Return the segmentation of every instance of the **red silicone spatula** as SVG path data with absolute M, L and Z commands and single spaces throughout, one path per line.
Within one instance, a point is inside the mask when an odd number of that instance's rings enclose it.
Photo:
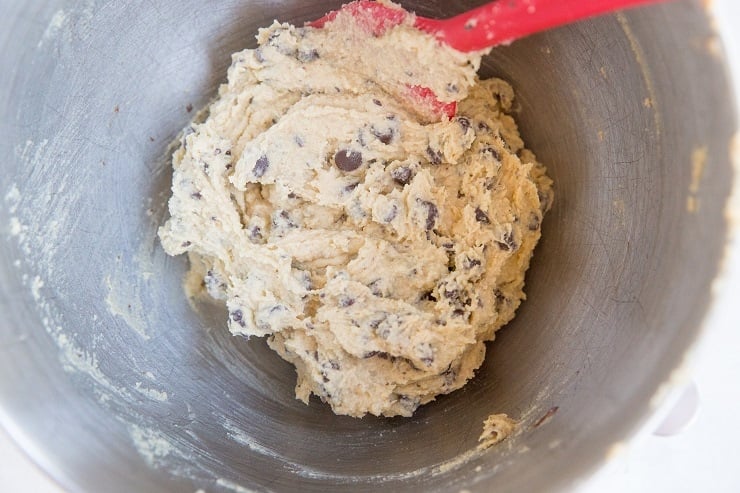
M 434 36 L 441 42 L 461 52 L 472 52 L 511 42 L 531 34 L 597 15 L 640 5 L 659 2 L 664 0 L 497 0 L 451 18 L 440 20 L 414 16 L 413 25 L 420 30 Z M 341 11 L 348 12 L 364 27 L 375 35 L 380 35 L 388 29 L 404 22 L 410 14 L 401 8 L 382 4 L 369 0 L 357 0 L 342 7 Z M 454 116 L 456 109 L 455 103 L 440 103 L 431 89 L 415 86 L 410 88 L 410 95 L 436 113 Z M 337 17 L 338 11 L 334 11 L 307 25 L 320 28 Z

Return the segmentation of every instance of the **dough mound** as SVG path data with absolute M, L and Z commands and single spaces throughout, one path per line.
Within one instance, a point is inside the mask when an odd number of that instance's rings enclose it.
M 375 37 L 350 17 L 341 14 L 322 30 L 276 23 L 258 33 L 258 47 L 235 54 L 226 82 L 200 121 L 187 128 L 173 157 L 174 177 L 169 206 L 171 217 L 158 233 L 169 255 L 188 253 L 193 271 L 211 296 L 227 303 L 231 333 L 249 336 L 267 336 L 269 345 L 297 369 L 296 396 L 306 403 L 313 392 L 337 413 L 346 415 L 411 416 L 417 407 L 463 386 L 483 362 L 486 342 L 493 339 L 496 330 L 511 320 L 524 295 L 524 275 L 538 239 L 543 215 L 552 201 L 551 181 L 532 153 L 525 148 L 511 115 L 513 89 L 500 79 L 477 81 L 476 74 L 482 54 L 462 54 L 444 46 L 405 23 Z M 442 102 L 457 101 L 457 116 L 436 121 L 408 97 L 408 86 L 430 87 Z

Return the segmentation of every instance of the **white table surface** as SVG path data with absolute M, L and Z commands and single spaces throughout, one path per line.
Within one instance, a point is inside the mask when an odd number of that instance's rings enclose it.
M 740 330 L 740 242 L 736 238 L 729 267 L 729 277 L 721 291 L 719 304 L 710 316 L 708 333 L 695 351 L 691 374 L 700 394 L 700 408 L 693 422 L 680 434 L 668 437 L 652 435 L 655 419 L 631 441 L 628 447 L 618 454 L 603 468 L 577 488 L 577 493 L 652 493 L 667 492 L 676 493 L 705 491 L 713 493 L 740 493 L 740 444 Z M 61 493 L 61 489 L 49 479 L 12 443 L 0 428 L 0 491 L 19 493 Z M 735 62 L 735 68 L 740 70 L 740 4 L 737 0 L 714 0 L 714 8 L 719 12 L 718 23 L 724 34 L 728 57 Z M 736 70 L 736 94 L 740 95 L 740 71 Z M 740 216 L 736 216 L 736 223 L 740 223 Z

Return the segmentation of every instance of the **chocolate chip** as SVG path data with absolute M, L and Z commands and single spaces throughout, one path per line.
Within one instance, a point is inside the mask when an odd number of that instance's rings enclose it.
M 263 154 L 256 162 L 254 167 L 252 171 L 253 175 L 257 178 L 263 177 L 270 165 L 269 159 Z
M 446 370 L 439 375 L 443 377 L 444 377 L 445 383 L 448 386 L 453 384 L 457 377 L 457 373 L 456 370 L 452 368 L 452 364 L 450 364 Z
M 381 279 L 375 279 L 375 280 L 368 284 L 367 286 L 371 291 L 374 296 L 382 296 L 382 292 L 380 284 L 381 284 Z
M 416 353 L 420 360 L 427 366 L 431 366 L 434 361 L 434 350 L 431 344 L 427 342 L 421 342 L 416 347 Z
M 387 314 L 382 314 L 378 316 L 380 317 L 370 321 L 368 325 L 372 328 L 376 335 L 385 340 L 390 336 L 391 330 L 389 326 Z
M 398 207 L 394 204 L 393 204 L 390 211 L 383 217 L 383 221 L 386 223 L 390 223 L 391 222 L 397 217 L 398 213 Z
M 451 290 L 447 290 L 443 291 L 443 294 L 446 299 L 453 301 L 458 301 L 460 298 L 460 291 L 457 289 L 453 289 Z
M 365 353 L 362 357 L 366 359 L 368 358 L 377 357 L 383 359 L 388 360 L 392 359 L 392 357 L 389 353 L 380 351 L 370 351 L 372 352 Z
M 266 60 L 264 56 L 264 51 L 262 47 L 258 47 L 258 48 L 254 50 L 253 54 L 256 61 L 261 64 L 265 62 Z
M 431 164 L 437 165 L 441 164 L 443 156 L 441 150 L 436 150 L 429 146 L 426 149 L 426 153 L 429 160 Z
M 478 222 L 485 224 L 490 224 L 490 220 L 486 212 L 477 207 L 475 210 L 475 217 Z
M 278 228 L 297 228 L 298 224 L 293 220 L 289 213 L 285 210 L 281 210 L 278 214 L 273 215 L 272 219 L 272 223 L 273 227 Z
M 346 296 L 344 296 L 339 299 L 339 306 L 343 308 L 345 308 L 354 305 L 354 304 L 356 300 L 353 298 Z
M 463 264 L 466 269 L 471 269 L 477 266 L 481 266 L 482 264 L 481 260 L 476 258 L 474 258 L 466 257 L 466 258 Z
M 244 317 L 242 309 L 238 309 L 233 311 L 230 314 L 231 319 L 242 327 L 246 327 L 246 324 L 243 318 Z
M 506 251 L 510 251 L 515 250 L 519 247 L 514 240 L 513 236 L 513 232 L 508 232 L 504 234 L 504 235 L 501 241 L 495 241 L 501 250 Z
M 370 132 L 382 143 L 388 146 L 392 142 L 395 136 L 395 133 L 393 129 L 389 129 L 381 131 L 373 127 Z
M 420 402 L 419 398 L 414 398 L 410 396 L 406 395 L 401 395 L 397 398 L 399 399 L 399 403 L 403 405 L 403 406 L 412 410 L 416 409 Z
M 191 194 L 191 198 L 192 198 L 196 200 L 201 200 L 202 198 L 202 194 L 199 192 L 194 192 L 192 193 Z
M 203 283 L 206 287 L 209 293 L 218 293 L 226 290 L 226 284 L 222 278 L 211 269 L 207 269 L 209 270 L 203 278 Z
M 412 170 L 406 166 L 401 166 L 403 167 L 396 168 L 391 171 L 391 176 L 394 180 L 396 182 L 403 186 L 407 185 L 410 181 L 412 177 Z
M 382 105 L 381 101 L 377 99 L 373 99 L 373 103 L 378 106 L 382 106 Z
M 186 248 L 192 245 L 192 242 L 188 241 L 186 241 L 181 244 L 182 249 L 183 248 Z
M 496 182 L 495 178 L 489 177 L 484 180 L 484 188 L 489 191 L 493 189 Z
M 528 223 L 528 229 L 531 231 L 535 231 L 539 230 L 541 225 L 541 221 L 540 216 L 535 213 L 531 213 L 530 215 L 530 219 Z
M 543 213 L 550 209 L 550 205 L 551 195 L 538 190 L 538 198 L 540 202 L 540 209 Z
M 425 227 L 428 231 L 433 229 L 439 216 L 439 214 L 437 206 L 431 202 L 427 201 L 420 201 L 421 205 L 427 209 L 426 221 L 425 222 Z
M 365 134 L 363 130 L 361 128 L 355 141 L 363 148 L 367 148 L 367 142 L 365 138 Z
M 193 108 L 193 105 L 192 104 L 188 104 L 186 107 L 186 111 L 189 113 L 192 112 Z
M 195 129 L 191 126 L 189 126 L 183 130 L 183 133 L 181 139 L 181 144 L 183 148 L 187 149 L 187 137 L 192 134 L 195 133 Z
M 351 172 L 357 170 L 362 164 L 362 155 L 360 152 L 342 149 L 335 154 L 334 158 L 336 166 L 341 170 L 347 172 Z
M 227 150 L 225 153 L 226 156 L 230 156 L 232 155 L 232 151 L 231 150 Z
M 421 299 L 422 300 L 436 302 L 438 301 L 436 297 L 434 296 L 434 292 L 431 290 L 422 294 Z
M 310 273 L 304 271 L 302 272 L 301 273 L 301 280 L 303 284 L 303 287 L 308 291 L 314 289 L 313 282 Z M 312 324 L 308 323 L 307 322 L 307 326 Z M 308 328 L 313 328 L 313 326 L 312 326 Z
M 472 299 L 467 291 L 459 288 L 454 283 L 452 287 L 444 287 L 440 286 L 440 291 L 444 297 L 446 299 L 453 309 L 453 315 L 460 316 L 467 313 L 466 307 L 470 307 L 472 304 Z
M 493 157 L 496 161 L 501 162 L 502 157 L 501 156 L 500 152 L 496 149 L 492 147 L 489 146 L 481 149 L 480 152 L 483 155 L 488 155 Z
M 299 50 L 297 56 L 298 60 L 305 63 L 309 62 L 314 61 L 320 58 L 318 51 L 315 48 L 310 50 L 302 50 L 304 51 Z
M 262 240 L 263 238 L 261 228 L 258 226 L 253 226 L 253 227 L 249 229 L 250 239 L 254 241 L 255 240 Z
M 455 118 L 462 129 L 465 134 L 470 127 L 471 125 L 469 118 L 462 116 Z

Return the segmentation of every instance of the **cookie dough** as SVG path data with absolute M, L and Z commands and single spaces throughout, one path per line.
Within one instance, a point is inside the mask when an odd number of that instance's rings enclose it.
M 297 370 L 296 396 L 306 403 L 313 393 L 340 415 L 410 416 L 419 406 L 463 386 L 485 359 L 485 341 L 493 340 L 495 331 L 511 320 L 524 295 L 524 275 L 540 233 L 541 218 L 552 202 L 551 182 L 531 151 L 525 149 L 511 114 L 513 89 L 501 79 L 478 81 L 476 75 L 482 54 L 463 54 L 441 45 L 406 22 L 378 36 L 367 32 L 350 15 L 341 14 L 322 29 L 276 23 L 258 32 L 258 47 L 235 54 L 225 83 L 201 120 L 187 128 L 173 157 L 174 177 L 169 208 L 171 217 L 159 232 L 163 248 L 171 255 L 188 253 L 192 268 L 210 295 L 227 303 L 229 328 L 233 334 L 261 337 Z M 435 118 L 406 97 L 409 86 L 429 87 L 442 102 L 457 101 L 457 116 Z
M 484 450 L 508 438 L 517 428 L 518 422 L 510 418 L 505 414 L 492 414 L 485 419 L 483 423 L 483 430 L 478 440 L 479 444 L 477 450 Z

